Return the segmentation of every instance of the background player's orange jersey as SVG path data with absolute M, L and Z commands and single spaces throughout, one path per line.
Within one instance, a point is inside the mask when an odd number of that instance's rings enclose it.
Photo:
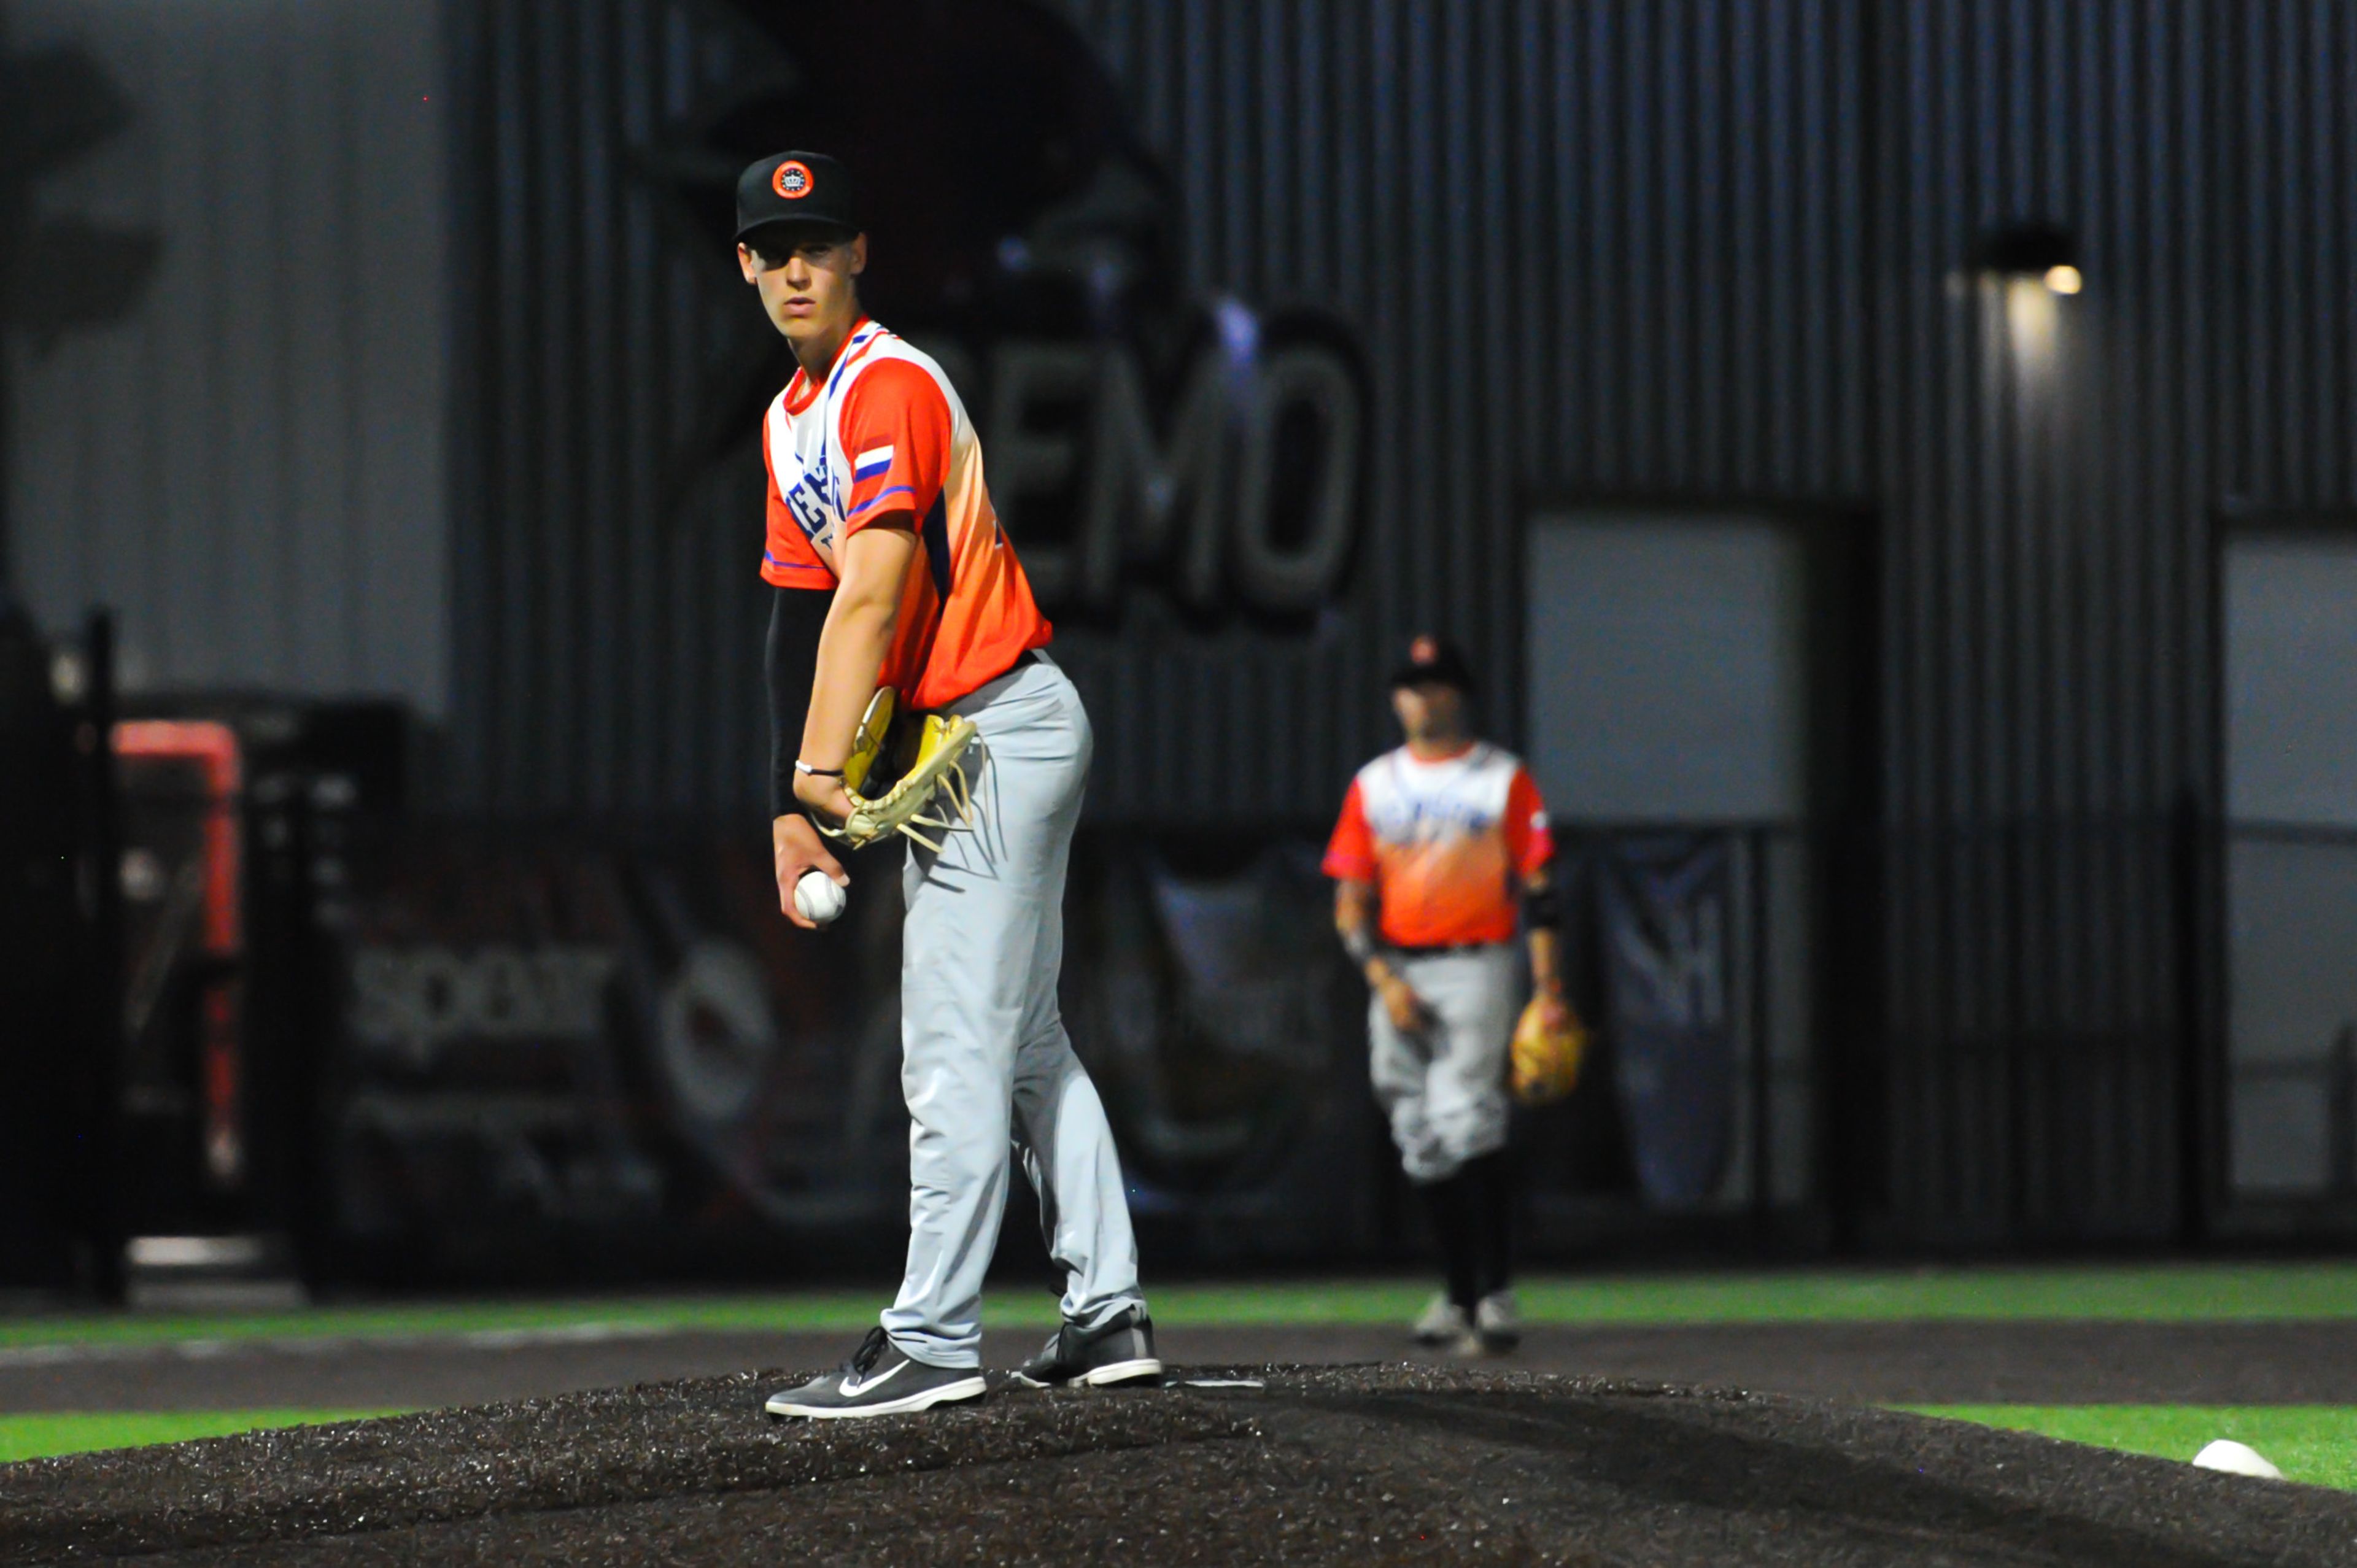
M 1525 767 L 1511 754 L 1477 741 L 1454 757 L 1436 761 L 1418 760 L 1405 746 L 1370 762 L 1352 780 L 1322 865 L 1328 876 L 1374 883 L 1380 901 L 1382 935 L 1402 949 L 1505 941 L 1515 936 L 1518 883 L 1544 866 L 1555 853 L 1544 803 Z
M 905 511 L 915 519 L 920 555 L 904 587 L 896 634 L 878 677 L 913 708 L 939 708 L 1006 672 L 1026 650 L 1049 643 L 1053 628 L 1039 611 L 1024 571 L 1000 529 L 987 493 L 978 437 L 955 392 L 935 360 L 865 317 L 856 326 L 822 383 L 799 371 L 765 415 L 763 450 L 770 475 L 764 580 L 783 587 L 833 588 L 838 579 L 832 564 L 843 542 L 875 520 Z

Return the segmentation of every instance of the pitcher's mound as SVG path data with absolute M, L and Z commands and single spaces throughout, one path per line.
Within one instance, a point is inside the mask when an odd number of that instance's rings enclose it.
M 772 1423 L 759 1412 L 765 1393 L 802 1375 L 776 1371 L 0 1466 L 0 1563 L 139 1556 L 145 1564 L 651 1564 L 1390 1562 L 1691 1563 L 1914 1562 L 2170 1565 L 2357 1561 L 2357 1497 L 1901 1414 L 1735 1391 L 1389 1366 L 1186 1369 L 1163 1389 L 1047 1394 L 1002 1387 L 977 1404 L 870 1422 Z

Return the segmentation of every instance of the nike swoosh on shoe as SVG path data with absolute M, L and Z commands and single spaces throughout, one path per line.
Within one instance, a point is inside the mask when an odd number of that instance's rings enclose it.
M 845 1398 L 855 1397 L 887 1382 L 911 1363 L 905 1359 L 894 1364 L 888 1370 L 872 1379 L 863 1380 L 858 1373 L 846 1377 L 841 1386 L 841 1392 Z

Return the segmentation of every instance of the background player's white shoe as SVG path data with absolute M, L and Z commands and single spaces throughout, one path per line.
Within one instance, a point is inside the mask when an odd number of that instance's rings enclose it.
M 1450 1300 L 1446 1292 L 1435 1295 L 1414 1325 L 1412 1333 L 1416 1343 L 1428 1346 L 1452 1345 L 1461 1340 L 1474 1326 L 1467 1312 Z
M 1473 1326 L 1484 1351 L 1493 1355 L 1509 1351 L 1517 1346 L 1522 1336 L 1522 1326 L 1516 1298 L 1511 1289 L 1494 1291 L 1477 1304 Z

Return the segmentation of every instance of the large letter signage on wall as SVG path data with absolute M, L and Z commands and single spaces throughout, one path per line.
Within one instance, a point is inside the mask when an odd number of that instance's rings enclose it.
M 642 159 L 711 238 L 714 266 L 727 256 L 726 184 L 744 162 L 790 145 L 838 150 L 854 167 L 873 249 L 862 296 L 883 322 L 939 359 L 980 427 L 992 497 L 1048 609 L 1060 618 L 1114 621 L 1138 598 L 1160 601 L 1195 622 L 1242 614 L 1286 630 L 1346 594 L 1362 510 L 1370 385 L 1351 328 L 1325 313 L 1295 308 L 1265 317 L 1243 300 L 1190 289 L 1183 278 L 1183 214 L 1173 184 L 1129 131 L 1112 81 L 1077 31 L 1052 9 L 1015 0 L 974 0 L 950 12 L 901 0 L 866 0 L 853 6 L 701 0 L 697 7 L 730 43 L 693 104 Z M 715 405 L 688 441 L 691 465 L 710 467 L 752 440 L 764 403 L 794 371 L 781 345 L 747 338 L 763 364 L 738 366 L 752 403 Z M 958 91 L 881 96 L 867 90 L 874 59 L 890 57 L 907 80 L 956 80 Z M 980 147 L 987 147 L 989 178 L 973 177 Z

